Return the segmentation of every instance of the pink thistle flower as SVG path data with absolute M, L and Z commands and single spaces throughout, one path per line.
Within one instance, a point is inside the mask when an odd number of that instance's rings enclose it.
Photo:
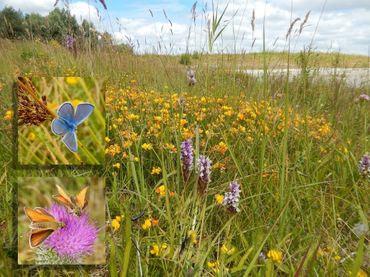
M 94 244 L 97 239 L 98 229 L 93 224 L 89 223 L 89 217 L 87 213 L 83 213 L 80 217 L 72 214 L 63 206 L 53 204 L 48 211 L 59 221 L 64 223 L 65 226 L 55 231 L 44 241 L 43 246 L 47 249 L 52 249 L 61 257 L 66 257 L 77 261 L 87 255 L 92 253 Z

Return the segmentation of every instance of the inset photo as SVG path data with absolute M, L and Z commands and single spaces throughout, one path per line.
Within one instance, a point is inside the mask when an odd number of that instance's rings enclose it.
M 18 177 L 18 264 L 36 264 L 40 265 L 61 264 L 79 264 L 89 265 L 104 264 L 106 259 L 105 248 L 105 197 L 104 190 L 106 179 L 98 177 Z
M 104 161 L 104 148 L 105 126 L 103 82 L 90 77 L 31 77 L 18 77 L 15 86 L 17 98 L 18 154 L 18 164 L 23 165 L 102 165 Z

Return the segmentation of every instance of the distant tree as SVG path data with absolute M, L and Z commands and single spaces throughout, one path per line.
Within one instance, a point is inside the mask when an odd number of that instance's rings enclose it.
M 85 18 L 82 22 L 80 29 L 81 33 L 81 35 L 80 37 L 82 45 L 87 49 L 93 49 L 97 47 L 99 41 L 100 33 L 96 30 L 94 25 L 90 22 L 88 22 Z
M 69 11 L 64 9 L 55 8 L 54 10 L 50 12 L 46 19 L 48 31 L 50 38 L 56 40 L 62 44 L 65 44 L 65 40 L 67 33 L 75 36 L 79 36 L 79 26 L 75 17 L 71 15 Z
M 92 50 L 97 48 L 110 47 L 113 45 L 112 35 L 107 32 L 102 33 L 97 31 L 93 23 L 92 23 L 84 19 L 80 25 L 69 10 L 56 8 L 46 16 L 34 13 L 23 15 L 21 11 L 17 11 L 9 6 L 0 11 L 0 37 L 11 39 L 28 39 L 32 40 L 36 39 L 40 39 L 45 42 L 52 40 L 56 40 L 62 45 L 66 46 L 67 36 L 73 43 L 73 48 L 75 51 L 80 50 Z M 133 52 L 132 46 L 122 44 L 124 45 L 116 46 L 118 50 Z
M 24 17 L 21 11 L 17 11 L 14 9 L 10 7 L 5 7 L 0 13 L 0 33 L 1 37 L 3 37 L 11 39 L 19 39 L 24 37 L 25 35 L 25 28 L 23 24 Z
M 32 13 L 31 14 L 27 14 L 24 19 L 26 27 L 28 31 L 28 38 L 31 39 L 39 38 L 43 40 L 44 41 L 49 40 L 50 36 L 47 24 L 46 18 L 38 14 Z

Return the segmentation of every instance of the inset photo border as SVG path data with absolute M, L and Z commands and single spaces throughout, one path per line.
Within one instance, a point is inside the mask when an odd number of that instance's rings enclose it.
M 16 166 L 32 166 L 37 167 L 55 165 L 89 165 L 99 166 L 104 164 L 105 152 L 105 119 L 103 82 L 92 77 L 18 77 L 14 85 L 15 99 L 16 103 L 15 108 L 15 150 Z
M 17 213 L 18 231 L 18 264 L 29 264 L 48 265 L 53 264 L 64 265 L 68 264 L 81 265 L 92 265 L 105 264 L 106 257 L 105 246 L 105 178 L 99 177 L 18 177 L 18 209 Z

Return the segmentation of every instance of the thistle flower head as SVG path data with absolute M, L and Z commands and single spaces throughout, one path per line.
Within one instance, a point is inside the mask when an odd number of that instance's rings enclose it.
M 370 177 L 370 156 L 366 154 L 361 158 L 361 159 L 358 166 L 360 174 L 364 175 L 365 176 Z
M 98 229 L 93 224 L 89 223 L 89 218 L 88 214 L 84 213 L 80 216 L 69 213 L 67 209 L 63 206 L 54 204 L 50 207 L 49 211 L 57 220 L 64 223 L 65 226 L 55 231 L 44 241 L 43 246 L 48 249 L 53 249 L 59 257 L 67 257 L 76 261 L 91 253 L 98 234 Z
M 197 168 L 199 176 L 198 185 L 198 189 L 200 193 L 204 193 L 207 187 L 211 180 L 210 175 L 211 177 L 211 168 L 212 162 L 209 158 L 209 157 L 202 155 L 200 155 L 198 160 L 197 161 Z
M 240 192 L 240 184 L 236 181 L 238 180 L 235 180 L 231 182 L 229 186 L 229 192 L 226 192 L 224 196 L 223 205 L 227 207 L 229 211 L 234 212 L 240 212 L 239 206 Z
M 192 140 L 190 139 L 187 140 L 182 142 L 181 145 L 181 152 L 182 170 L 185 183 L 189 179 L 190 173 L 193 167 L 193 151 Z

